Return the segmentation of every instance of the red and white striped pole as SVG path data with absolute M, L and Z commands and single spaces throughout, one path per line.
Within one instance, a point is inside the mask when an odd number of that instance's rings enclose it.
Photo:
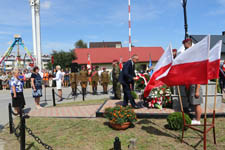
M 131 12 L 130 14 L 131 9 L 130 4 L 130 0 L 128 0 L 128 8 L 129 18 L 128 22 L 129 26 L 129 53 L 131 59 Z

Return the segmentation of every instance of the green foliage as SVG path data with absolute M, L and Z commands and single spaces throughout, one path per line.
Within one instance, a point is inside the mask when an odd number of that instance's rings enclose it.
M 137 93 L 135 91 L 131 91 L 131 96 L 132 94 L 133 99 L 137 99 L 138 97 Z
M 168 125 L 170 129 L 175 130 L 182 130 L 183 126 L 183 120 L 182 113 L 180 112 L 175 112 L 171 114 L 167 117 L 167 119 Z M 187 124 L 191 124 L 191 120 L 189 116 L 186 114 L 184 114 L 185 119 L 186 123 Z M 186 127 L 185 130 L 187 129 Z
M 121 124 L 128 122 L 132 122 L 130 123 L 137 121 L 136 115 L 134 111 L 130 106 L 124 107 L 123 107 L 119 105 L 116 105 L 118 106 L 106 108 L 104 113 L 104 117 L 108 118 L 111 122 L 116 124 L 120 124 L 123 125 Z
M 141 78 L 135 82 L 136 84 L 135 85 L 135 89 L 141 91 L 139 90 L 143 90 L 145 88 L 145 84 L 144 79 Z M 148 82 L 150 78 L 151 77 L 147 74 L 144 75 L 147 81 Z
M 75 48 L 87 48 L 87 42 L 86 44 L 83 40 L 79 40 L 74 44 Z
M 60 65 L 62 69 L 63 68 L 64 69 L 70 66 L 73 60 L 77 59 L 77 58 L 73 50 L 71 50 L 68 52 L 62 51 L 64 50 L 59 51 L 55 51 L 55 49 L 52 54 L 50 55 L 54 57 L 54 63 L 52 67 L 51 60 L 47 65 L 47 69 L 51 70 L 53 66 L 55 68 L 56 65 Z

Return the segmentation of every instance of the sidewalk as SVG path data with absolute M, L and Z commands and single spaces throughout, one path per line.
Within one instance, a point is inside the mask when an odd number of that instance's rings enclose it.
M 29 112 L 29 116 L 34 117 L 48 117 L 71 118 L 92 118 L 96 117 L 96 112 L 100 106 L 100 104 L 98 105 L 94 105 L 80 106 L 58 107 L 54 107 L 39 109 L 31 110 L 33 111 Z
M 5 142 L 4 141 L 0 139 L 0 150 L 4 150 L 4 144 Z

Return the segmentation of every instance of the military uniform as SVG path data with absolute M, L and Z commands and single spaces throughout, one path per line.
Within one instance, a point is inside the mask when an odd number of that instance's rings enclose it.
M 72 91 L 72 95 L 74 95 L 72 96 L 77 95 L 77 90 L 78 78 L 78 74 L 74 72 L 73 72 L 69 74 L 69 78 L 71 80 L 69 80 L 71 85 Z
M 109 80 L 109 76 L 108 72 L 104 70 L 105 71 L 101 73 L 101 83 L 103 87 L 103 93 L 105 94 L 109 93 L 107 91 Z
M 81 70 L 79 74 L 79 79 L 81 87 L 86 89 L 88 80 L 88 72 L 85 70 Z
M 91 82 L 93 93 L 93 94 L 97 94 L 97 88 L 99 80 L 99 78 L 98 71 L 93 71 L 91 74 Z
M 116 99 L 121 99 L 121 85 L 119 81 L 120 69 L 118 65 L 114 66 L 112 71 L 113 85 L 113 89 L 114 95 Z

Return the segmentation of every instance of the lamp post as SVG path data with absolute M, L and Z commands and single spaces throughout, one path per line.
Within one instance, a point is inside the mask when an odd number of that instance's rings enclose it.
M 183 6 L 184 14 L 184 23 L 185 35 L 185 39 L 188 38 L 188 31 L 187 18 L 187 14 L 186 10 L 187 0 L 181 0 L 182 6 Z

